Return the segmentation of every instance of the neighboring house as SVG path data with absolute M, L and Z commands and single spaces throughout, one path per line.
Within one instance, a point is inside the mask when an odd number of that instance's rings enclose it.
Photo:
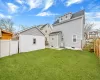
M 49 44 L 49 35 L 52 31 L 53 29 L 51 25 L 50 24 L 46 24 L 44 25 L 40 25 L 39 28 L 44 34 L 45 36 L 45 45 L 48 46 Z
M 81 50 L 83 47 L 85 43 L 84 30 L 85 21 L 85 17 L 84 10 L 77 12 L 73 14 L 71 13 L 65 14 L 65 15 L 60 17 L 54 22 L 53 27 L 53 32 L 49 34 L 50 36 L 50 47 L 54 48 L 58 48 L 62 47 L 72 49 L 76 49 Z
M 3 30 L 0 29 L 0 40 L 11 40 L 13 36 L 13 33 Z
M 45 38 L 44 34 L 40 31 L 41 30 L 36 27 L 32 27 L 32 28 L 25 30 L 21 32 L 19 32 L 19 52 L 26 52 L 35 50 L 44 49 L 45 47 Z
M 98 38 L 98 31 L 92 31 L 88 33 L 88 39 L 94 39 Z

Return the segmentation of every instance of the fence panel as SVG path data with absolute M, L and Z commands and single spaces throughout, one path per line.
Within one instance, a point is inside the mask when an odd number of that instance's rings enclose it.
M 0 43 L 0 53 L 1 57 L 9 56 L 9 44 L 10 44 L 9 40 L 1 40 Z
M 15 54 L 19 53 L 18 52 L 18 41 L 6 40 L 0 40 L 0 57 L 3 57 Z
M 96 39 L 94 43 L 94 51 L 97 56 L 100 57 L 100 39 Z
M 10 55 L 17 54 L 18 52 L 18 41 L 10 41 Z

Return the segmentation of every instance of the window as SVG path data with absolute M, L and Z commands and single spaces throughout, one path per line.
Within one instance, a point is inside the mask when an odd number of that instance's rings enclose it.
M 47 33 L 47 30 L 44 32 Z
M 76 35 L 73 35 L 73 42 L 76 42 Z
M 62 36 L 61 41 L 63 41 L 63 37 Z
M 33 42 L 33 44 L 36 44 L 36 39 L 34 37 Z

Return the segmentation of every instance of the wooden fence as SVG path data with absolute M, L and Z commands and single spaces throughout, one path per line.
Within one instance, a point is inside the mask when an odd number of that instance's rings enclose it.
M 100 38 L 99 38 L 95 40 L 94 43 L 94 51 L 97 56 L 100 57 Z

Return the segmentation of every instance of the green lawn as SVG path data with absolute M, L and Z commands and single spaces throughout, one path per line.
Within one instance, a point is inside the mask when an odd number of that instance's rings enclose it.
M 43 50 L 36 51 L 20 54 L 19 54 L 3 58 L 0 59 L 0 80 L 100 80 L 100 66 L 99 61 L 96 56 L 92 53 L 86 52 L 87 51 L 82 51 L 64 50 L 60 50 L 47 49 Z

